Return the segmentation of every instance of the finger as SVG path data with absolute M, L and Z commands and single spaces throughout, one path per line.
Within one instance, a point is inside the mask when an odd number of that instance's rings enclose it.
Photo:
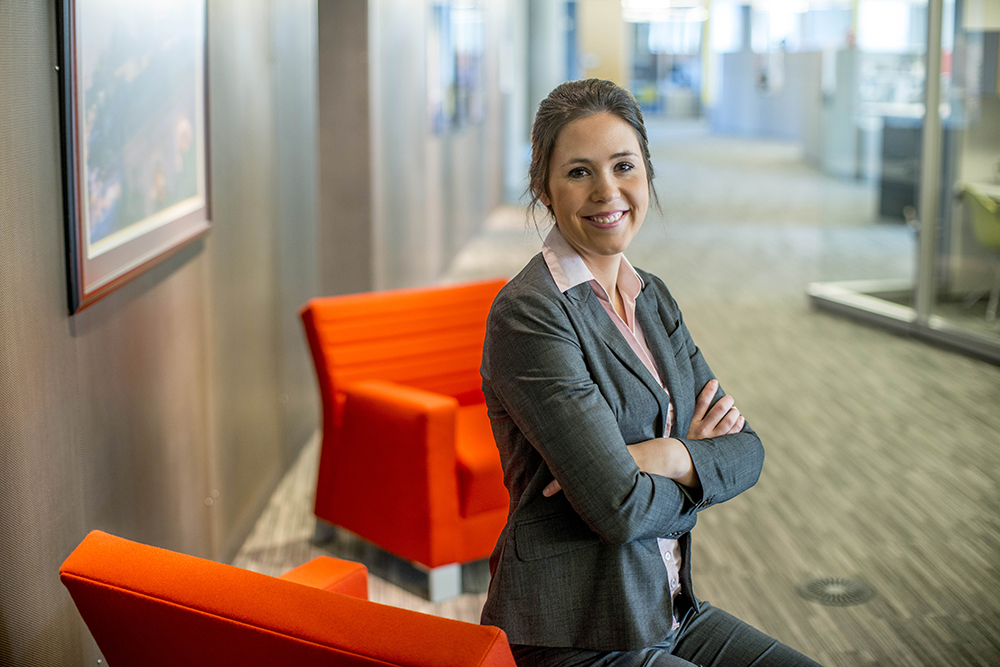
M 704 421 L 714 430 L 715 430 L 726 415 L 734 406 L 735 400 L 732 396 L 726 395 L 719 399 L 705 417 Z
M 555 494 L 561 491 L 561 486 L 557 480 L 553 480 L 544 488 L 542 493 L 544 497 L 550 497 Z
M 696 401 L 693 417 L 693 421 L 699 421 L 703 419 L 718 389 L 718 382 L 713 378 L 704 386 Z
M 708 431 L 705 437 L 716 437 L 731 433 L 733 428 L 741 416 L 737 408 L 733 407 L 716 422 Z
M 729 434 L 734 434 L 742 431 L 743 427 L 745 423 L 745 419 L 741 414 L 731 430 L 730 428 Z
M 718 430 L 720 435 L 729 433 L 741 417 L 739 410 L 734 405 L 720 421 L 718 425 Z

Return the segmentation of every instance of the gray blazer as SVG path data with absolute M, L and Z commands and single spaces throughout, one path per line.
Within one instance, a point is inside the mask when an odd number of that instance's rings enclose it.
M 540 253 L 499 292 L 489 315 L 482 365 L 483 389 L 510 496 L 508 520 L 490 560 L 492 578 L 481 622 L 504 628 L 510 643 L 606 650 L 635 650 L 661 641 L 671 629 L 671 603 L 667 574 L 655 538 L 678 538 L 683 553 L 680 605 L 699 606 L 692 590 L 690 532 L 701 509 L 736 496 L 757 482 L 763 462 L 763 445 L 747 423 L 740 433 L 698 441 L 684 438 L 701 481 L 701 491 L 690 490 L 665 477 L 640 472 L 625 445 L 661 436 L 670 399 L 631 349 L 586 283 L 560 293 Z M 697 393 L 714 377 L 683 323 L 679 309 L 664 284 L 653 275 L 637 270 L 645 284 L 636 302 L 636 317 L 676 407 L 671 437 L 688 434 Z M 541 491 L 555 476 L 564 491 L 546 499 Z

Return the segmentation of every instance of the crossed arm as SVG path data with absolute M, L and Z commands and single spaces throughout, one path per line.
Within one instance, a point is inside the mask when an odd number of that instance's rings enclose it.
M 549 295 L 525 278 L 523 286 L 515 279 L 497 299 L 489 316 L 482 368 L 484 390 L 501 456 L 522 457 L 522 448 L 528 446 L 543 459 L 573 509 L 606 545 L 687 532 L 695 523 L 698 510 L 730 499 L 755 483 L 763 460 L 763 449 L 757 436 L 732 408 L 732 398 L 724 398 L 712 375 L 681 321 L 674 328 L 672 346 L 683 345 L 692 364 L 692 384 L 700 390 L 701 407 L 690 432 L 677 438 L 628 443 L 624 440 L 618 416 L 596 382 L 584 348 L 593 334 L 573 319 L 575 313 L 560 298 Z M 640 392 L 637 400 L 647 400 L 642 410 L 659 410 Z M 610 354 L 603 346 L 593 344 L 593 354 Z M 683 478 L 695 487 L 688 487 L 661 472 Z M 633 382 L 631 374 L 622 375 L 623 382 Z M 550 501 L 539 492 L 538 501 Z
M 681 440 L 674 438 L 656 438 L 626 446 L 641 471 L 666 477 L 690 488 L 698 488 L 700 484 L 689 451 Z M 718 381 L 712 378 L 697 397 L 692 421 L 686 438 L 693 440 L 705 439 L 739 432 L 743 428 L 745 420 L 736 407 L 734 399 L 729 395 L 724 396 L 712 407 L 711 402 L 718 389 Z M 561 487 L 558 481 L 554 480 L 543 489 L 543 496 L 549 497 L 559 492 Z

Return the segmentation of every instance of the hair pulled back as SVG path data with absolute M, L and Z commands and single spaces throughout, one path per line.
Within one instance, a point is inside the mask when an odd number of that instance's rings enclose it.
M 630 125 L 636 134 L 645 168 L 650 195 L 658 209 L 659 203 L 653 183 L 654 171 L 651 162 L 646 131 L 639 106 L 632 94 L 611 81 L 599 79 L 587 79 L 566 82 L 556 87 L 540 104 L 532 127 L 531 138 L 532 151 L 529 169 L 529 210 L 534 210 L 543 195 L 549 196 L 548 182 L 551 157 L 559 134 L 564 127 L 573 121 L 600 113 L 608 113 L 621 119 Z

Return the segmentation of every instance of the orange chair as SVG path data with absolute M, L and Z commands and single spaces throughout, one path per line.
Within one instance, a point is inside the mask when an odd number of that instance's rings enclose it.
M 318 558 L 278 578 L 126 540 L 95 530 L 73 551 L 60 568 L 60 577 L 111 667 L 199 665 L 243 667 L 283 665 L 359 665 L 515 667 L 504 632 L 497 628 L 455 621 L 367 601 L 367 573 L 364 566 L 328 557 Z
M 301 312 L 318 377 L 323 405 L 323 438 L 314 511 L 319 519 L 353 532 L 389 552 L 429 569 L 430 599 L 442 599 L 461 592 L 460 564 L 488 558 L 504 525 L 509 502 L 481 388 L 480 367 L 487 315 L 503 280 L 321 298 L 310 300 Z

